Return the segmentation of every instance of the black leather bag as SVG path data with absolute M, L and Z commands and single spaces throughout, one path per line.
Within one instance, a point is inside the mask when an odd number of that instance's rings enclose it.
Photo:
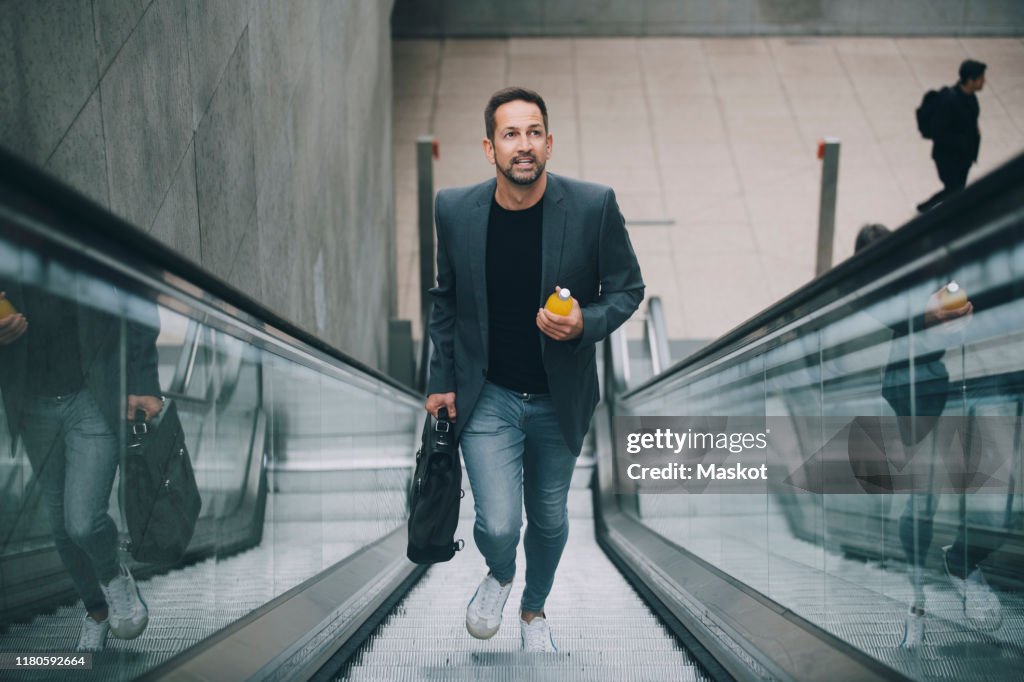
M 410 494 L 407 557 L 416 564 L 431 564 L 450 560 L 464 545 L 464 541 L 454 539 L 459 520 L 459 509 L 463 491 L 461 487 L 462 469 L 451 423 L 447 420 L 447 410 L 442 408 L 436 421 L 428 414 L 425 419 L 420 448 L 416 455 L 416 465 Z
M 131 542 L 129 548 L 131 556 L 138 561 L 150 563 L 173 563 L 182 558 L 193 535 L 201 506 L 201 499 L 175 403 L 169 400 L 159 415 L 148 423 L 138 420 L 129 424 L 129 440 L 124 471 L 124 485 L 125 515 Z

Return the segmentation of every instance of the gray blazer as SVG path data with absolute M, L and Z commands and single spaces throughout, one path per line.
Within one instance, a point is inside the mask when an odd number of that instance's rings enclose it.
M 549 174 L 543 204 L 541 307 L 556 285 L 569 288 L 581 306 L 584 323 L 583 336 L 568 342 L 555 341 L 536 331 L 559 424 L 568 447 L 578 455 L 599 397 L 594 346 L 629 318 L 643 300 L 644 282 L 612 189 Z M 488 373 L 488 318 L 485 268 L 488 218 L 496 186 L 495 178 L 473 186 L 442 190 L 437 194 L 435 208 L 437 239 L 437 286 L 429 290 L 434 302 L 428 329 L 433 346 L 427 394 L 456 392 L 456 435 L 469 420 Z

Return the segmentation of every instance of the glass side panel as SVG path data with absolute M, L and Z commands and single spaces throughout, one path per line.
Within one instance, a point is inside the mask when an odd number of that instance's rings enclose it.
M 940 258 L 929 257 L 831 302 L 696 370 L 669 378 L 617 403 L 618 414 L 628 416 L 761 417 L 786 432 L 772 434 L 789 445 L 774 453 L 768 467 L 782 478 L 800 473 L 806 492 L 770 485 L 766 494 L 684 493 L 623 495 L 622 506 L 648 526 L 789 609 L 914 679 L 1016 679 L 1024 662 L 1024 509 L 1020 498 L 1022 459 L 1021 415 L 1024 410 L 1024 254 L 1018 217 L 950 243 Z M 835 442 L 850 443 L 839 462 L 828 459 Z M 837 470 L 858 488 L 834 489 Z M 879 441 L 854 440 L 854 433 L 879 434 Z
M 148 623 L 119 623 L 95 661 L 93 675 L 112 680 L 133 679 L 402 526 L 407 518 L 406 498 L 422 411 L 420 398 L 302 345 L 277 341 L 258 327 L 152 280 L 112 269 L 12 223 L 2 222 L 0 232 L 0 399 L 0 651 L 70 653 L 79 642 L 87 612 L 95 619 L 119 615 L 130 571 L 148 608 Z M 198 495 L 189 495 L 185 471 L 191 467 Z M 180 536 L 181 516 L 195 519 L 190 532 Z

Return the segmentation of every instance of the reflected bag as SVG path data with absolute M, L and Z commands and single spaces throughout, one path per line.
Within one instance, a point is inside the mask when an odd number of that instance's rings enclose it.
M 125 515 L 131 542 L 129 549 L 131 556 L 138 561 L 152 563 L 176 562 L 182 558 L 193 535 L 201 506 L 201 500 L 175 403 L 169 400 L 159 415 L 148 423 L 138 420 L 129 424 L 129 442 L 124 470 L 124 491 Z
M 436 421 L 428 414 L 425 419 L 420 448 L 416 455 L 416 465 L 410 494 L 407 557 L 416 564 L 431 564 L 450 560 L 465 544 L 462 540 L 454 540 L 459 520 L 459 509 L 463 491 L 461 487 L 462 469 L 451 423 L 447 420 L 447 410 L 442 408 Z

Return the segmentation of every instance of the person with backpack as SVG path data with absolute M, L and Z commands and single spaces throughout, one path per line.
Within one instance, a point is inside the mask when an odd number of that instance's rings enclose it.
M 965 187 L 970 166 L 977 160 L 980 143 L 980 131 L 978 127 L 979 105 L 976 95 L 984 87 L 986 64 L 969 58 L 960 65 L 958 83 L 926 94 L 917 112 L 918 128 L 924 138 L 933 140 L 932 156 L 944 188 L 916 207 L 919 212 L 927 212 Z
M 522 88 L 508 88 L 495 93 L 486 106 L 483 150 L 497 176 L 471 187 L 441 190 L 436 197 L 437 285 L 429 291 L 434 301 L 428 330 L 433 344 L 426 410 L 436 417 L 443 406 L 453 420 L 475 501 L 474 539 L 489 569 L 467 606 L 466 628 L 473 637 L 486 640 L 497 633 L 514 578 L 524 502 L 527 520 L 524 543 L 527 574 L 518 618 L 524 650 L 547 653 L 556 650 L 544 609 L 569 532 L 567 500 L 572 474 L 599 397 L 594 346 L 626 321 L 643 300 L 644 282 L 612 189 L 551 174 L 546 171 L 552 144 L 545 102 L 538 93 Z M 544 300 L 559 287 L 570 289 L 572 306 L 565 316 L 542 307 Z

